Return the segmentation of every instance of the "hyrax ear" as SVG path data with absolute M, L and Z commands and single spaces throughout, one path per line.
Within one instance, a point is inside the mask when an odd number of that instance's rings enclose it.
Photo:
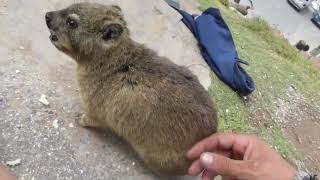
M 123 29 L 122 25 L 121 25 L 117 23 L 111 23 L 113 24 L 109 24 L 104 27 L 102 31 L 102 38 L 106 41 L 114 39 L 116 39 L 121 36 L 122 32 L 123 34 Z

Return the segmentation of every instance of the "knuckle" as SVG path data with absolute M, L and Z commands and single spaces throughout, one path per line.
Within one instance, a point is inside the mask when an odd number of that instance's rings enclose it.
M 219 169 L 223 171 L 225 171 L 230 170 L 231 166 L 230 162 L 225 158 L 221 158 L 221 156 L 214 164 L 215 167 L 213 168 Z
M 254 142 L 255 142 L 259 141 L 259 137 L 255 135 L 248 135 L 248 138 Z
M 216 133 L 210 136 L 213 138 L 218 138 L 226 134 L 219 132 Z
M 254 140 L 258 139 L 258 136 L 254 135 L 248 135 L 248 137 Z

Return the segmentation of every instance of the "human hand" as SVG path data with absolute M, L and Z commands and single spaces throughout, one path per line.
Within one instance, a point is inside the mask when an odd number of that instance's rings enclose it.
M 256 137 L 247 135 L 225 134 L 215 134 L 196 144 L 187 154 L 187 158 L 194 161 L 189 170 L 189 174 L 194 176 L 199 175 L 202 171 L 202 180 L 211 180 L 218 175 L 222 175 L 225 179 L 240 180 L 293 180 L 296 173 L 296 170 L 277 153 L 263 142 Z
M 7 169 L 7 168 L 1 165 L 0 166 L 0 180 L 16 180 L 17 178 L 11 174 L 10 173 Z

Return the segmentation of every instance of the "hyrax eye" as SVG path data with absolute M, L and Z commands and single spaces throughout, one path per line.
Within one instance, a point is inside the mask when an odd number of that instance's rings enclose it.
M 78 27 L 78 24 L 76 20 L 72 19 L 68 18 L 70 19 L 67 19 L 67 24 L 70 29 L 74 29 Z

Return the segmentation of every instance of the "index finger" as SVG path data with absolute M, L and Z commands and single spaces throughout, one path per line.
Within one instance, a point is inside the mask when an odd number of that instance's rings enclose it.
M 199 158 L 202 153 L 205 152 L 211 152 L 224 150 L 222 151 L 229 151 L 233 152 L 235 148 L 239 150 L 244 152 L 246 148 L 249 143 L 248 136 L 244 135 L 228 134 L 222 133 L 218 133 L 210 136 L 206 138 L 200 142 L 195 145 L 191 150 L 187 152 L 187 158 L 191 160 L 193 160 Z

